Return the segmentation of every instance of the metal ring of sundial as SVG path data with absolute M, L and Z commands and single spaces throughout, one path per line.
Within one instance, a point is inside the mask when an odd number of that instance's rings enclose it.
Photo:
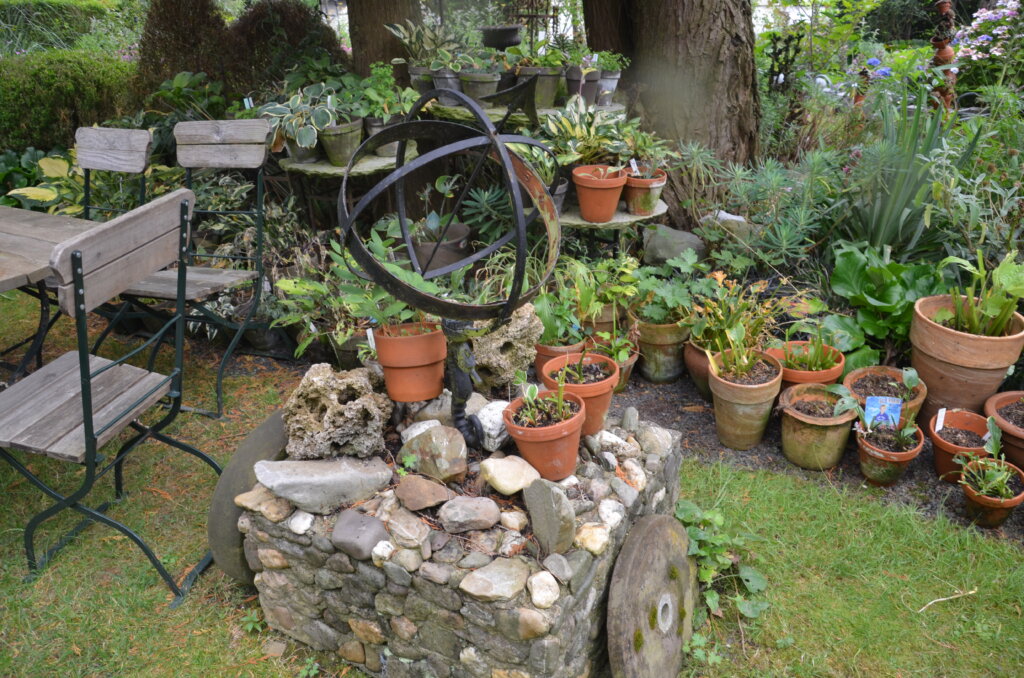
M 420 97 L 404 120 L 386 128 L 363 142 L 350 160 L 338 199 L 338 212 L 343 241 L 355 261 L 367 276 L 395 297 L 415 308 L 447 318 L 462 320 L 507 319 L 516 308 L 535 296 L 553 272 L 559 253 L 560 232 L 556 209 L 548 191 L 555 190 L 557 179 L 547 188 L 529 164 L 507 148 L 506 144 L 515 143 L 535 146 L 554 156 L 542 143 L 527 136 L 500 133 L 478 104 L 463 93 L 452 90 L 433 90 Z M 505 187 L 511 199 L 515 228 L 492 243 L 457 262 L 426 272 L 415 251 L 404 204 L 405 180 L 411 173 L 448 156 L 482 150 L 475 169 L 458 196 L 451 213 L 456 214 L 487 159 L 496 160 L 501 167 Z M 516 253 L 513 281 L 507 300 L 482 304 L 464 304 L 426 293 L 392 275 L 366 247 L 358 219 L 375 201 L 392 188 L 395 192 L 399 224 L 404 243 L 414 270 L 426 279 L 442 276 L 484 259 L 509 243 L 514 242 Z M 374 150 L 392 142 L 399 142 L 395 169 L 358 200 L 350 211 L 348 207 L 348 179 L 356 163 Z M 527 226 L 538 215 L 545 227 L 548 247 L 544 273 L 537 285 L 527 291 L 522 291 L 528 255 Z M 443 94 L 457 98 L 472 113 L 479 128 L 458 122 L 416 119 L 425 104 Z M 406 163 L 407 144 L 411 140 L 433 142 L 440 146 L 425 151 Z M 537 209 L 526 216 L 517 184 L 528 193 Z M 449 219 L 439 241 L 453 220 Z

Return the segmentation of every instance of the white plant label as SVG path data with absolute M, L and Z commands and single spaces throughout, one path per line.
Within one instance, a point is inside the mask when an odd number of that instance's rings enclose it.
M 991 436 L 991 432 L 986 432 L 982 439 L 983 439 L 984 442 L 988 442 L 990 440 Z
M 937 416 L 935 430 L 936 432 L 941 431 L 944 427 L 944 421 L 946 413 L 946 408 L 942 408 L 938 411 Z
M 253 108 L 253 99 L 250 97 L 245 97 L 243 100 L 244 105 L 246 110 Z
M 376 351 L 373 329 L 367 329 L 367 336 L 368 344 L 370 349 Z
M 631 158 L 629 162 L 630 164 L 631 169 L 634 174 L 639 174 L 639 170 L 635 158 Z

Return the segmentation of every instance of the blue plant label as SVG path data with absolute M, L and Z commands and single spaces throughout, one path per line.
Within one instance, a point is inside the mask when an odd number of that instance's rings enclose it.
M 892 397 L 868 396 L 865 403 L 865 420 L 870 431 L 880 428 L 896 428 L 899 422 L 903 403 L 901 399 Z

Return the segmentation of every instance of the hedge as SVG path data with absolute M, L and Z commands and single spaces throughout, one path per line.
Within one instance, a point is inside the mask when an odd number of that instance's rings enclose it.
M 89 32 L 92 20 L 117 7 L 119 0 L 0 0 L 0 26 L 10 27 L 22 33 L 19 37 L 19 42 L 31 42 L 46 46 L 62 48 L 72 45 L 82 35 Z
M 117 56 L 77 50 L 48 50 L 0 60 L 0 120 L 0 150 L 6 149 L 71 147 L 76 128 L 134 112 L 139 106 L 132 85 L 136 65 Z

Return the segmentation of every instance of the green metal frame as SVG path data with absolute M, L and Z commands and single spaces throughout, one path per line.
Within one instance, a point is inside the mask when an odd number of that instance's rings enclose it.
M 114 361 L 91 371 L 84 281 L 81 251 L 72 252 L 76 334 L 80 375 L 85 443 L 84 476 L 78 489 L 66 496 L 52 488 L 25 466 L 7 450 L 0 448 L 0 457 L 55 502 L 29 520 L 24 533 L 24 544 L 31 581 L 55 554 L 92 522 L 102 523 L 124 534 L 141 549 L 175 597 L 171 607 L 179 605 L 197 578 L 212 561 L 211 552 L 207 552 L 180 584 L 176 583 L 150 547 L 137 533 L 105 513 L 107 507 L 125 497 L 123 466 L 126 456 L 141 443 L 151 438 L 183 451 L 205 462 L 219 475 L 222 469 L 212 458 L 195 448 L 161 433 L 181 412 L 184 333 L 186 319 L 184 294 L 187 270 L 185 263 L 188 249 L 188 203 L 184 200 L 181 207 L 180 241 L 176 308 L 162 328 L 145 342 Z M 94 422 L 92 400 L 92 382 L 96 377 L 151 347 L 158 349 L 164 338 L 172 328 L 174 336 L 174 367 L 167 376 L 136 401 L 104 423 Z M 164 417 L 149 428 L 134 420 L 128 423 L 137 433 L 123 444 L 112 459 L 104 459 L 98 453 L 98 438 L 122 421 L 129 413 L 169 383 L 170 408 Z M 36 530 L 47 520 L 66 509 L 72 509 L 86 516 L 40 557 L 36 557 Z M 81 503 L 92 491 L 96 481 L 114 470 L 114 499 L 94 508 Z

